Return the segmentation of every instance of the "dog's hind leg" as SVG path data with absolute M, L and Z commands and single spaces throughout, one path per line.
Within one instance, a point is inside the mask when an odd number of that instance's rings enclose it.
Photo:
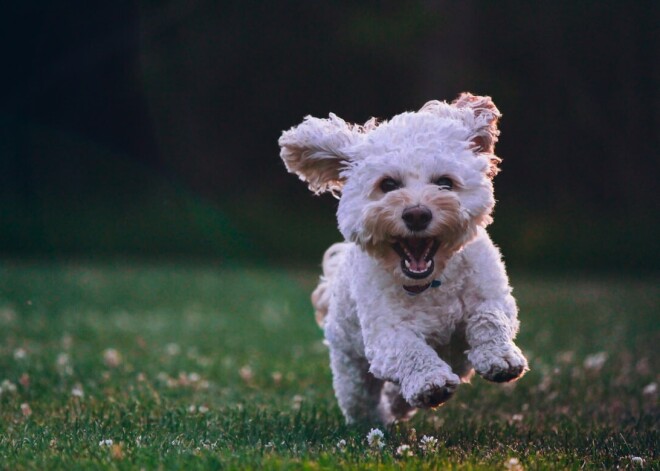
M 323 329 L 330 306 L 331 298 L 332 284 L 340 267 L 345 253 L 352 244 L 345 243 L 336 243 L 327 249 L 323 257 L 322 266 L 323 274 L 318 285 L 311 295 L 311 300 L 315 310 L 315 318 L 319 326 Z
M 330 355 L 334 389 L 340 408 L 348 423 L 373 423 L 382 421 L 378 411 L 383 381 L 374 377 L 369 371 L 369 365 L 365 359 L 356 358 L 338 349 L 331 347 Z
M 399 385 L 388 381 L 383 386 L 379 408 L 381 421 L 385 424 L 390 424 L 398 420 L 409 420 L 415 413 L 417 409 L 406 402 L 401 393 Z

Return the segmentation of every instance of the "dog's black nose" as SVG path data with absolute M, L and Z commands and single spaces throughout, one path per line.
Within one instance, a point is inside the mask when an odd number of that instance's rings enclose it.
M 432 213 L 426 206 L 417 205 L 417 206 L 406 208 L 402 214 L 402 218 L 410 231 L 421 231 L 427 228 L 432 218 Z

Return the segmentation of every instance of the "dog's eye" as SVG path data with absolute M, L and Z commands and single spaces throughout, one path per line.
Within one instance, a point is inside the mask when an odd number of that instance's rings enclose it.
M 450 178 L 446 177 L 439 177 L 432 182 L 440 188 L 438 189 L 445 190 L 451 190 L 453 187 L 453 182 Z
M 382 180 L 379 185 L 380 190 L 384 193 L 390 192 L 399 189 L 401 185 L 401 183 L 394 179 L 389 177 Z

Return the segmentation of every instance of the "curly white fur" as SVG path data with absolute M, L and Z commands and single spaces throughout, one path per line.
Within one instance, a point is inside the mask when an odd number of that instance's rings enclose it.
M 527 361 L 513 341 L 518 330 L 517 309 L 500 255 L 486 231 L 494 204 L 492 180 L 500 160 L 494 153 L 499 112 L 490 98 L 463 93 L 453 104 L 431 101 L 419 111 L 403 113 L 382 124 L 372 120 L 361 126 L 349 124 L 332 114 L 328 119 L 306 118 L 302 124 L 283 133 L 280 139 L 281 155 L 288 170 L 299 175 L 315 193 L 330 191 L 341 196 L 337 215 L 340 231 L 348 242 L 333 245 L 326 253 L 323 264 L 324 276 L 311 297 L 329 345 L 333 382 L 339 405 L 348 422 L 377 420 L 386 423 L 410 417 L 417 407 L 432 408 L 447 400 L 462 381 L 468 381 L 474 370 L 488 380 L 501 382 L 517 379 L 527 370 Z M 405 217 L 410 212 L 425 212 L 424 221 Z

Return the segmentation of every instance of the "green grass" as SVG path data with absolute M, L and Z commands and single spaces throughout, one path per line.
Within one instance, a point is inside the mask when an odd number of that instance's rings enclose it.
M 522 328 L 518 342 L 530 358 L 532 371 L 514 386 L 499 386 L 476 378 L 439 411 L 418 414 L 412 422 L 386 430 L 383 450 L 370 449 L 365 438 L 369 428 L 345 426 L 333 396 L 326 351 L 307 298 L 318 276 L 315 272 L 219 267 L 178 264 L 27 263 L 5 261 L 0 266 L 0 467 L 9 469 L 82 468 L 150 469 L 154 468 L 365 469 L 458 469 L 635 468 L 632 456 L 644 459 L 644 468 L 658 468 L 658 402 L 650 384 L 659 382 L 657 355 L 660 295 L 657 280 L 512 277 L 521 309 Z M 436 447 L 419 448 L 424 434 L 438 439 Z M 410 445 L 412 457 L 397 456 L 399 445 Z M 608 356 L 600 367 L 594 354 L 601 352 Z

